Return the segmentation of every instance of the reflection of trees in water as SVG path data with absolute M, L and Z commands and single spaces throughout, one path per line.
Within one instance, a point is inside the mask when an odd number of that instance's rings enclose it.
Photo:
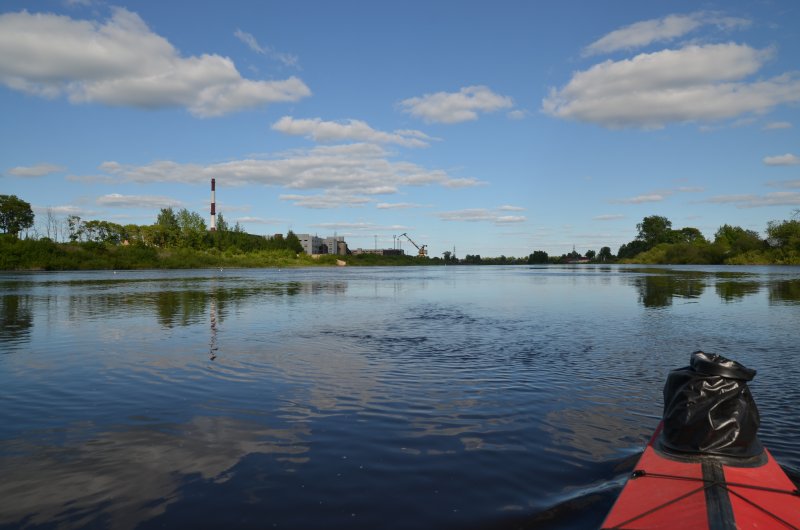
M 772 282 L 769 287 L 769 299 L 770 303 L 795 303 L 800 302 L 800 280 L 791 280 Z
M 631 282 L 638 290 L 640 303 L 646 307 L 664 307 L 672 305 L 674 297 L 689 299 L 699 298 L 712 281 L 717 295 L 725 302 L 737 301 L 749 295 L 758 294 L 764 282 L 754 279 L 751 273 L 732 271 L 687 271 L 668 269 L 623 269 L 624 272 L 645 273 L 647 275 L 635 276 Z M 787 292 L 788 299 L 797 300 L 798 296 L 796 280 L 777 283 L 795 284 L 793 296 L 791 286 L 780 286 L 775 289 L 771 288 L 771 293 L 776 290 L 775 298 L 784 299 L 781 292 Z
M 32 307 L 32 297 L 28 295 L 7 294 L 0 297 L 0 339 L 7 339 L 12 340 L 27 337 L 33 322 Z
M 165 327 L 186 326 L 206 321 L 212 302 L 216 305 L 216 322 L 221 323 L 234 305 L 256 297 L 287 297 L 307 294 L 344 293 L 347 289 L 347 282 L 261 282 L 239 283 L 219 281 L 215 278 L 179 279 L 160 282 L 137 280 L 109 280 L 53 282 L 50 288 L 68 287 L 69 321 L 79 321 L 87 318 L 128 317 L 135 313 L 150 313 L 154 310 L 158 323 Z M 19 304 L 10 299 L 3 304 Z M 2 310 L 11 314 L 12 308 Z
M 202 291 L 166 291 L 157 293 L 155 300 L 158 322 L 165 327 L 172 327 L 176 325 L 180 325 L 184 326 L 199 322 L 203 319 L 204 310 L 210 298 L 210 294 Z
M 223 322 L 230 310 L 230 306 L 258 296 L 295 296 L 303 294 L 342 293 L 347 289 L 347 282 L 288 282 L 284 283 L 271 283 L 247 287 L 228 287 L 217 284 L 206 290 L 165 290 L 157 293 L 155 299 L 158 321 L 164 327 L 185 326 L 204 321 L 207 307 L 210 313 L 213 304 L 215 324 Z
M 718 281 L 715 286 L 716 292 L 723 301 L 728 302 L 738 301 L 745 297 L 745 296 L 758 293 L 761 287 L 761 283 L 756 281 Z
M 634 283 L 639 292 L 639 302 L 646 307 L 665 307 L 671 305 L 674 297 L 691 299 L 700 297 L 704 292 L 706 285 L 702 277 L 691 275 L 684 275 L 664 274 L 662 275 L 648 275 L 635 278 Z

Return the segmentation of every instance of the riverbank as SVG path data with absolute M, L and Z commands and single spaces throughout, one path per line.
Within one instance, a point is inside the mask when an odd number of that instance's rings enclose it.
M 445 261 L 439 257 L 397 256 L 386 256 L 367 254 L 341 256 L 331 255 L 309 255 L 289 249 L 267 249 L 243 251 L 232 246 L 223 250 L 216 248 L 162 248 L 140 245 L 120 245 L 94 242 L 60 243 L 45 239 L 34 240 L 0 237 L 0 270 L 9 271 L 125 270 L 160 269 L 327 267 L 340 266 L 382 266 L 439 265 L 452 264 L 477 265 L 510 264 L 529 265 L 534 263 L 524 258 L 489 258 L 479 261 Z M 791 249 L 777 249 L 755 250 L 729 257 L 700 252 L 688 252 L 684 246 L 661 244 L 637 256 L 613 262 L 625 264 L 665 265 L 674 264 L 697 265 L 800 265 L 800 253 Z
M 345 262 L 347 266 L 402 265 L 438 264 L 442 260 L 420 258 L 409 256 L 377 256 L 373 255 L 345 256 L 326 255 L 313 257 L 303 253 L 297 253 L 291 250 L 260 250 L 245 252 L 230 248 L 223 251 L 215 248 L 206 249 L 176 248 L 163 249 L 139 245 L 115 245 L 99 243 L 58 243 L 46 239 L 36 240 L 24 240 L 2 237 L 0 241 L 0 270 L 15 271 L 118 270 L 153 269 L 243 268 L 288 268 L 292 267 L 337 266 L 337 260 Z

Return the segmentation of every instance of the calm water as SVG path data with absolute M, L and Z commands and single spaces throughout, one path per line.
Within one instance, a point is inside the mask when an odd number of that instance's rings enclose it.
M 701 349 L 730 356 L 759 371 L 751 386 L 762 416 L 761 438 L 796 481 L 800 475 L 800 268 L 648 268 L 584 267 L 482 267 L 0 274 L 0 527 L 7 528 L 344 528 L 592 528 L 599 525 L 660 418 L 662 386 L 668 370 L 686 365 L 692 350 Z

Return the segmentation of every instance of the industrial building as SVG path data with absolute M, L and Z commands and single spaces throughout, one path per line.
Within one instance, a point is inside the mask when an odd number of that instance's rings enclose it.
M 337 236 L 322 238 L 315 235 L 305 234 L 296 234 L 306 254 L 311 255 L 323 254 L 346 255 L 350 252 L 343 236 Z
M 365 254 L 370 254 L 386 256 L 401 256 L 405 255 L 404 249 L 366 249 L 358 248 L 354 250 L 353 249 L 352 254 L 356 255 Z

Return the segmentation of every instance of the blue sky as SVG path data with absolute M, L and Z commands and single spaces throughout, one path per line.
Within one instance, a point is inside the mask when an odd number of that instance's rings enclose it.
M 208 217 L 210 178 L 217 178 L 217 210 L 253 234 L 302 233 L 344 236 L 351 248 L 393 247 L 394 236 L 406 232 L 434 256 L 455 248 L 457 256 L 525 256 L 538 249 L 553 254 L 611 247 L 613 252 L 636 236 L 636 225 L 646 215 L 665 215 L 675 227 L 696 226 L 709 238 L 724 223 L 764 232 L 768 221 L 788 219 L 800 205 L 800 5 L 797 1 L 562 1 L 248 2 L 132 1 L 120 4 L 88 0 L 11 2 L 0 3 L 0 193 L 16 195 L 32 204 L 41 222 L 46 213 L 151 225 L 161 207 L 187 208 Z

